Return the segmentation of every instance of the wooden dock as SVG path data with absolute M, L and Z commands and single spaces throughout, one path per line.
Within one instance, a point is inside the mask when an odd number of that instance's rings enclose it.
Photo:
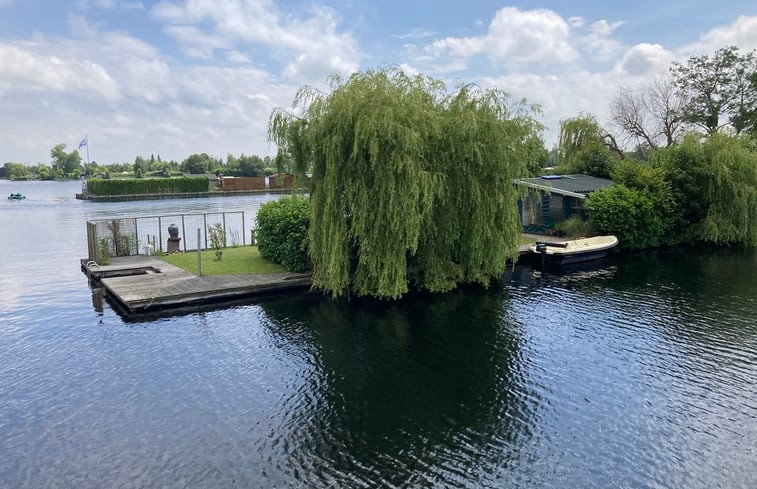
M 149 256 L 140 255 L 136 256 L 113 258 L 110 265 L 100 266 L 93 262 L 82 261 L 82 270 L 93 280 L 99 281 L 105 290 L 106 296 L 127 314 L 139 314 L 161 309 L 182 307 L 228 301 L 260 295 L 308 289 L 312 282 L 309 274 L 280 273 L 239 275 L 221 275 L 197 276 L 157 258 Z
M 100 265 L 86 259 L 81 260 L 82 271 L 93 281 L 99 282 L 110 302 L 123 313 L 131 316 L 148 313 L 160 310 L 197 307 L 205 304 L 224 303 L 257 296 L 265 296 L 309 289 L 312 283 L 310 274 L 279 273 L 239 275 L 215 275 L 197 276 L 153 256 L 137 255 L 124 257 L 113 257 L 109 265 Z M 518 250 L 521 257 L 530 254 L 529 245 L 521 245 Z

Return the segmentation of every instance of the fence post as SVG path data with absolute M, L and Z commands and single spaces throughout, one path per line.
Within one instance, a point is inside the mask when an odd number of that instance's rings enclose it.
M 158 216 L 158 229 L 159 227 L 158 234 L 160 251 L 162 252 L 163 251 L 162 246 L 162 229 L 161 218 L 162 217 Z
M 201 233 L 200 235 L 200 230 L 198 227 L 197 232 L 197 244 L 198 242 L 197 251 L 197 266 L 198 276 L 202 276 L 202 265 L 201 254 L 200 241 Z
M 182 227 L 182 235 L 183 239 L 184 251 L 186 254 L 186 248 L 187 244 L 186 239 L 185 222 L 183 213 L 181 217 Z
M 222 214 L 223 238 L 223 244 L 225 247 L 226 243 L 226 214 L 224 211 Z
M 204 224 L 205 245 L 204 248 L 205 248 L 209 247 L 207 245 L 208 240 L 207 235 L 207 214 L 203 214 Z M 198 247 L 199 245 L 199 236 L 198 238 Z
M 242 246 L 246 245 L 245 244 L 245 238 L 246 240 L 245 233 L 245 227 L 244 222 L 245 224 L 245 218 L 244 211 L 241 211 L 241 217 L 242 223 L 241 221 L 242 235 L 242 241 L 243 239 Z

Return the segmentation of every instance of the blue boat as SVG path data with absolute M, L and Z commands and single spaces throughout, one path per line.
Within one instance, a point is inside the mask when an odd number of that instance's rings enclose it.
M 23 194 L 19 193 L 11 193 L 8 198 L 10 200 L 21 200 L 25 199 L 25 196 Z

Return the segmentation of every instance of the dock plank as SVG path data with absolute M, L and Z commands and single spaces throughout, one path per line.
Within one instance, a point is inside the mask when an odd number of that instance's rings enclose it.
M 159 308 L 180 307 L 201 302 L 213 302 L 266 293 L 308 288 L 312 282 L 309 274 L 279 273 L 241 275 L 222 275 L 198 276 L 153 257 L 140 256 L 122 257 L 112 260 L 111 265 L 101 266 L 82 263 L 89 277 L 101 276 L 100 282 L 108 295 L 114 299 L 126 310 L 131 313 L 140 312 Z M 143 273 L 149 269 L 152 273 Z

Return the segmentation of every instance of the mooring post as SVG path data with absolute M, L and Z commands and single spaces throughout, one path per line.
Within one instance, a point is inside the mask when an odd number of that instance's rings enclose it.
M 202 276 L 201 263 L 201 245 L 200 247 L 201 231 L 199 227 L 197 230 L 197 264 L 198 276 Z

